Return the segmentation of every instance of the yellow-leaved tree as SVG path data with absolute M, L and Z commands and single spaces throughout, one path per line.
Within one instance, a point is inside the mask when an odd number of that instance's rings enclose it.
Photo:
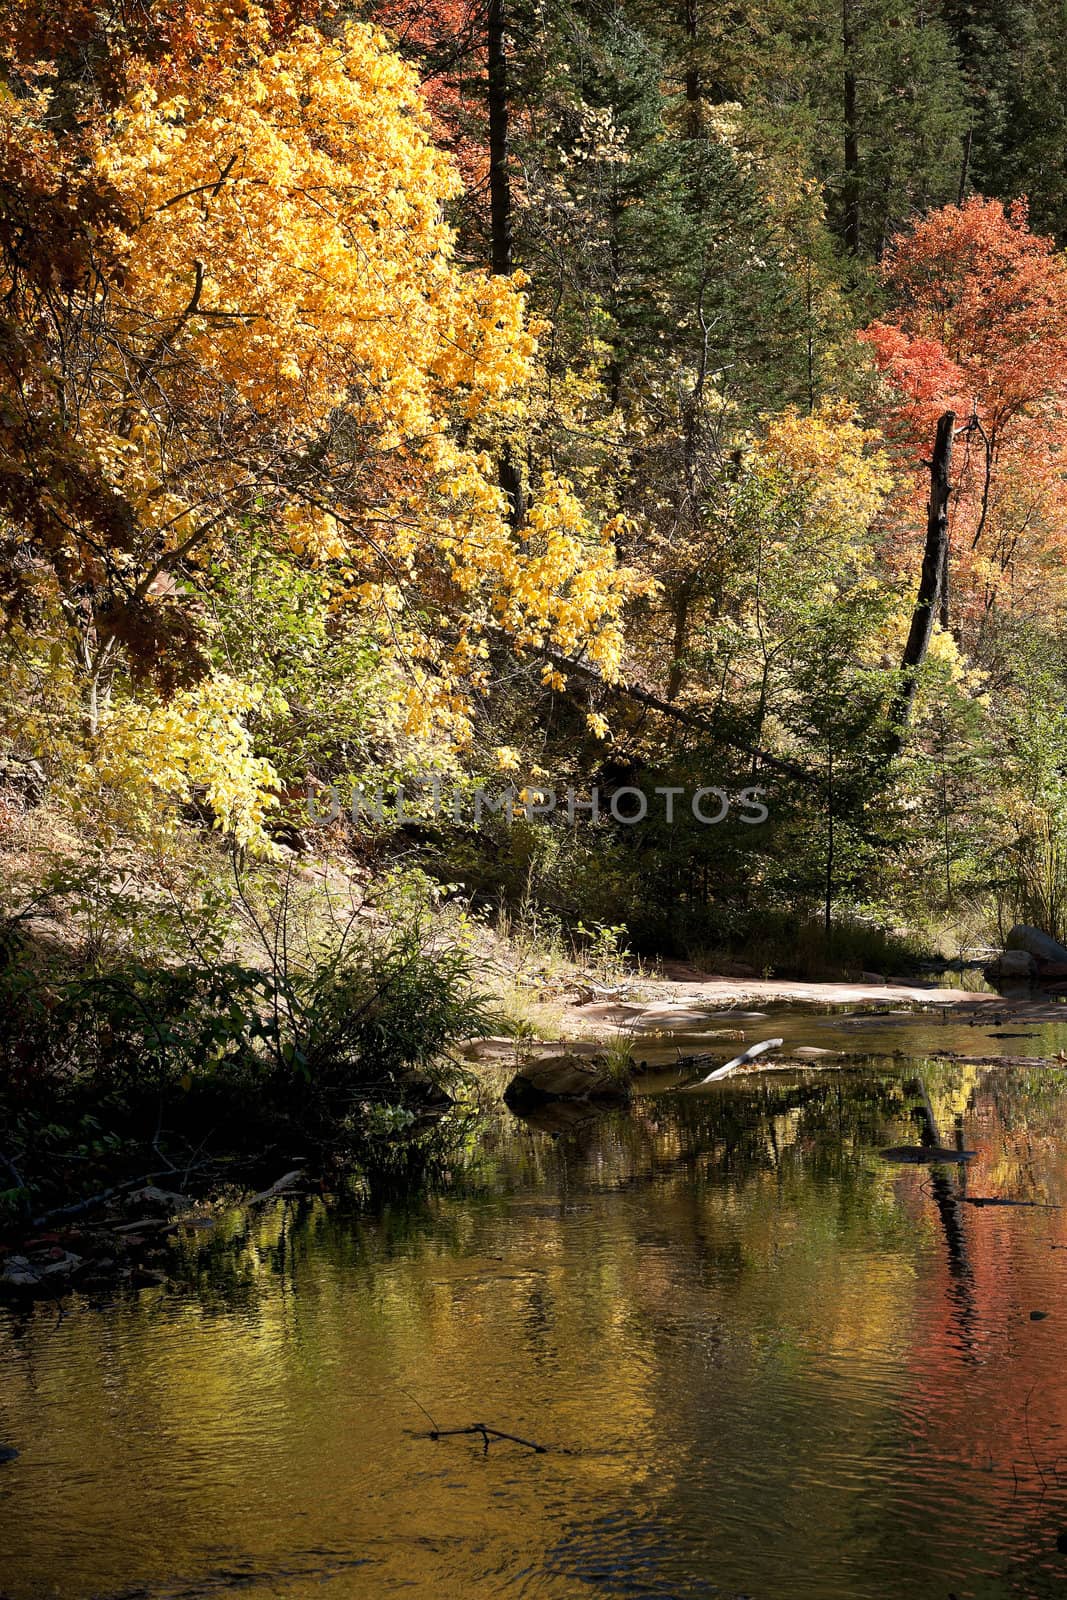
M 8 61 L 0 101 L 6 183 L 39 188 L 60 212 L 66 194 L 74 211 L 59 270 L 9 244 L 1 261 L 8 311 L 0 363 L 0 512 L 10 536 L 4 571 L 9 611 L 62 616 L 59 638 L 76 660 L 89 738 L 104 753 L 139 751 L 160 795 L 175 784 L 173 753 L 186 774 L 202 762 L 182 741 L 259 702 L 259 685 L 192 689 L 215 671 L 210 576 L 243 525 L 267 530 L 276 550 L 320 573 L 324 604 L 361 612 L 393 641 L 411 731 L 442 730 L 461 743 L 484 666 L 484 630 L 500 626 L 521 643 L 582 647 L 610 678 L 621 655 L 620 609 L 639 582 L 616 564 L 611 530 L 590 524 L 566 482 L 547 481 L 521 538 L 510 528 L 489 449 L 494 427 L 521 414 L 537 350 L 518 281 L 460 269 L 445 211 L 460 182 L 450 161 L 436 149 L 415 76 L 372 27 L 350 23 L 330 39 L 309 27 L 273 39 L 264 9 L 204 1 L 193 45 L 183 56 L 133 58 L 111 103 L 86 103 L 86 89 L 36 61 Z M 211 778 L 218 796 L 258 820 L 271 777 L 231 740 L 230 780 Z M 75 136 L 57 110 L 75 100 L 84 112 Z M 195 698 L 167 711 L 166 700 L 182 689 Z

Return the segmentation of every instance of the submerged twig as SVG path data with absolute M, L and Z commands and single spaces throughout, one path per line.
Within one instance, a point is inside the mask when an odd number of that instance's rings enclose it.
M 416 1406 L 420 1410 L 430 1423 L 433 1431 L 433 1436 L 439 1436 L 440 1431 L 435 1419 L 421 1402 L 406 1389 L 400 1387 L 400 1392 Z
M 1030 1430 L 1029 1407 L 1033 1392 L 1033 1386 L 1027 1393 L 1023 1411 L 1024 1431 L 1027 1444 L 1033 1463 L 1042 1484 L 1042 1493 L 1047 1489 L 1047 1480 L 1037 1455 L 1032 1439 Z
M 548 1453 L 548 1447 L 539 1444 L 509 1433 L 488 1426 L 483 1423 L 474 1423 L 464 1427 L 448 1429 L 435 1428 L 423 1436 L 435 1440 L 446 1437 L 477 1434 L 482 1436 L 484 1451 L 488 1453 L 489 1443 L 494 1440 L 513 1442 L 527 1448 L 536 1453 Z

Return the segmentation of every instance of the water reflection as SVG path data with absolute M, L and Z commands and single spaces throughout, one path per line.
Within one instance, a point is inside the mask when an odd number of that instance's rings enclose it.
M 557 1138 L 509 1120 L 453 1125 L 439 1160 L 440 1191 L 406 1203 L 386 1189 L 367 1216 L 354 1196 L 307 1199 L 224 1221 L 211 1241 L 182 1244 L 181 1288 L 148 1292 L 106 1308 L 45 1309 L 0 1327 L 0 1436 L 23 1453 L 0 1471 L 0 1590 L 13 1598 L 207 1594 L 389 1596 L 734 1596 L 855 1600 L 877 1596 L 1042 1597 L 1067 1593 L 1067 1559 L 1056 1546 L 1067 1525 L 1067 1379 L 1063 1376 L 1067 1212 L 971 1206 L 971 1198 L 1010 1196 L 1057 1207 L 1067 1201 L 1065 1073 L 934 1066 L 922 1079 L 938 1127 L 961 1126 L 977 1157 L 966 1169 L 890 1166 L 878 1150 L 917 1139 L 914 1085 L 888 1070 L 750 1079 L 705 1096 L 643 1095 L 632 1111 L 584 1123 Z M 550 1446 L 546 1455 L 471 1437 L 429 1441 L 429 1415 L 441 1428 L 482 1421 Z

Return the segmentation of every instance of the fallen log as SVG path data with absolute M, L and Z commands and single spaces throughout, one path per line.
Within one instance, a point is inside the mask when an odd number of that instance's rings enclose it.
M 835 1063 L 844 1066 L 860 1066 L 881 1061 L 897 1063 L 940 1061 L 963 1065 L 974 1065 L 996 1067 L 1031 1067 L 1050 1068 L 1067 1066 L 1067 1058 L 1005 1055 L 966 1055 L 947 1050 L 906 1051 L 892 1050 L 853 1050 L 828 1052 Z M 797 1070 L 799 1065 L 814 1066 L 815 1060 L 806 1048 L 789 1051 L 782 1062 L 767 1063 L 765 1070 Z
M 1060 1056 L 1050 1058 L 1008 1055 L 995 1055 L 975 1056 L 958 1054 L 950 1051 L 931 1052 L 930 1059 L 945 1060 L 967 1065 L 1023 1067 L 1064 1067 L 1067 1063 L 1067 1059 Z
M 110 1200 L 118 1196 L 161 1177 L 170 1176 L 174 1168 L 169 1168 L 152 1172 L 102 1190 L 79 1201 L 53 1209 L 34 1217 L 30 1226 L 36 1230 L 57 1219 L 77 1216 L 103 1205 Z

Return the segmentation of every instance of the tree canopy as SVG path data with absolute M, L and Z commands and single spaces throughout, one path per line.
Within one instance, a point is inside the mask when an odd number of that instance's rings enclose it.
M 431 763 L 470 783 L 498 767 L 557 789 L 640 773 L 778 774 L 780 807 L 746 861 L 718 835 L 588 836 L 594 898 L 619 925 L 639 925 L 650 882 L 672 882 L 679 915 L 717 927 L 723 905 L 886 906 L 945 849 L 978 896 L 1002 892 L 966 805 L 953 821 L 945 730 L 955 729 L 976 772 L 1000 739 L 1019 740 L 1024 682 L 1061 670 L 1067 273 L 1058 236 L 1064 206 L 1039 126 L 1018 113 L 1023 85 L 1058 69 L 1037 10 L 1017 30 L 942 6 L 918 19 L 891 0 L 804 12 L 777 0 L 722 16 L 697 1 L 668 14 L 633 0 L 603 6 L 430 0 L 32 4 L 0 6 L 0 562 L 9 667 L 2 722 L 12 749 L 70 777 L 78 805 L 127 829 L 170 819 L 206 790 L 219 824 L 262 848 L 280 797 L 307 785 L 396 784 Z M 948 411 L 957 429 L 937 618 L 918 669 L 903 654 L 920 581 L 935 432 Z M 458 833 L 426 864 L 502 906 L 522 876 L 515 844 Z M 567 854 L 557 824 L 544 823 L 529 848 Z M 994 66 L 985 49 L 994 33 L 1008 54 Z

